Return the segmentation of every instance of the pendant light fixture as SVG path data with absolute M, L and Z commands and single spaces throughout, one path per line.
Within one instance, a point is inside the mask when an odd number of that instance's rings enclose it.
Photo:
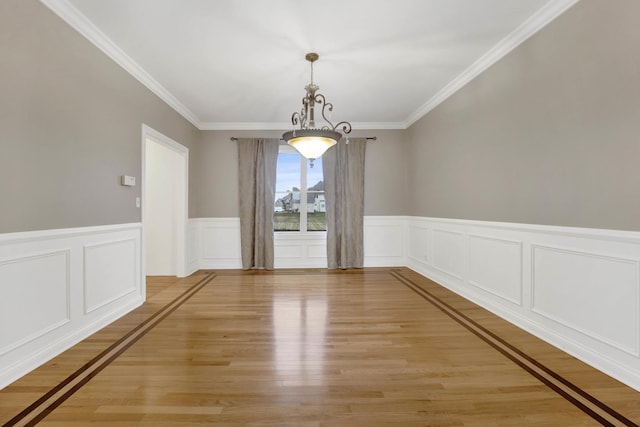
M 311 63 L 311 82 L 305 88 L 306 94 L 302 101 L 303 106 L 300 112 L 294 112 L 291 119 L 294 129 L 283 134 L 283 139 L 297 150 L 304 157 L 311 160 L 313 166 L 313 160 L 321 156 L 329 148 L 334 145 L 342 138 L 343 134 L 336 129 L 340 128 L 344 134 L 350 134 L 352 125 L 346 120 L 333 125 L 327 116 L 333 109 L 333 104 L 326 102 L 325 96 L 317 92 L 319 88 L 313 81 L 313 64 L 319 57 L 317 53 L 307 53 L 305 59 Z M 316 126 L 315 113 L 321 107 L 322 118 L 326 124 L 319 127 Z

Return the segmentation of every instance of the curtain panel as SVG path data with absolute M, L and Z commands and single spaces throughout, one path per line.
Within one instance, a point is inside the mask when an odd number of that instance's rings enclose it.
M 352 138 L 348 143 L 341 141 L 328 150 L 323 156 L 323 169 L 325 189 L 327 230 L 327 260 L 329 269 L 335 269 L 362 268 L 364 263 L 363 227 L 364 207 L 364 176 L 366 145 L 366 138 Z
M 275 197 L 276 171 L 279 146 L 279 139 L 238 139 L 239 167 L 239 200 L 242 266 L 243 270 L 256 269 L 265 269 L 272 270 L 274 263 L 274 231 L 273 212 Z

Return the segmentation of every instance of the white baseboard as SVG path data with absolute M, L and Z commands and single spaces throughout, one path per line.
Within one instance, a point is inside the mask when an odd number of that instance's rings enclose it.
M 140 260 L 141 224 L 125 224 L 105 226 L 2 234 L 0 240 L 0 322 L 0 389 L 143 303 L 145 292 Z

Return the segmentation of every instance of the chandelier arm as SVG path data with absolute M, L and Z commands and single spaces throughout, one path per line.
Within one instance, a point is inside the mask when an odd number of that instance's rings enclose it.
M 343 133 L 348 134 L 350 133 L 352 129 L 352 125 L 347 121 L 342 121 L 338 123 L 337 123 L 333 130 L 335 130 L 339 127 L 342 126 L 342 129 Z
M 296 126 L 297 125 L 300 123 L 301 123 L 301 117 L 299 113 L 298 112 L 294 112 L 291 117 L 291 119 L 292 125 Z
M 328 129 L 335 130 L 336 127 L 332 123 L 327 116 L 326 111 L 331 112 L 332 112 L 333 108 L 333 104 L 331 103 L 326 102 L 326 98 L 321 94 L 317 94 L 315 97 L 315 102 L 322 105 L 322 109 L 321 113 L 324 120 L 329 125 Z

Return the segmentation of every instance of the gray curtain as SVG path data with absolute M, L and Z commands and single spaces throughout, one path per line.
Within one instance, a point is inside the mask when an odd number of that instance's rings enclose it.
M 364 193 L 364 175 L 366 144 L 366 138 L 352 138 L 347 145 L 343 140 L 331 148 L 323 155 L 323 170 L 325 190 L 327 229 L 327 249 L 328 269 L 362 268 L 364 260 L 363 239 Z
M 238 139 L 239 165 L 239 190 L 242 268 L 246 270 L 251 269 L 273 269 L 274 260 L 273 215 L 275 196 L 276 170 L 279 146 L 279 141 L 275 139 Z

